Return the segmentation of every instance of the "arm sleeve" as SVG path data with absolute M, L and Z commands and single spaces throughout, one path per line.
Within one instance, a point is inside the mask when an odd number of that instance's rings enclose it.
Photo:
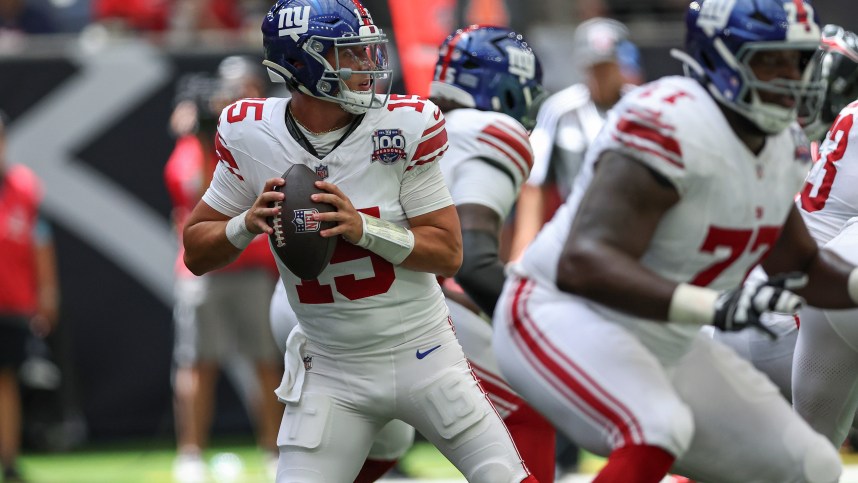
M 461 286 L 469 297 L 487 314 L 493 314 L 495 306 L 503 288 L 505 280 L 504 265 L 498 258 L 499 244 L 497 235 L 483 230 L 463 230 L 462 234 L 464 258 L 461 266 L 455 277 L 456 282 Z

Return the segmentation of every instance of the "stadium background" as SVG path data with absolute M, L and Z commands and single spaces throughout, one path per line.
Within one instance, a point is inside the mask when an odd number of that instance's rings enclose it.
M 45 183 L 45 212 L 55 231 L 62 291 L 61 327 L 51 342 L 55 359 L 63 371 L 64 386 L 52 404 L 28 406 L 28 446 L 64 446 L 38 432 L 72 416 L 86 424 L 86 442 L 95 443 L 172 435 L 170 369 L 173 334 L 171 316 L 173 267 L 176 245 L 169 221 L 170 205 L 161 173 L 174 142 L 166 127 L 180 78 L 189 73 L 213 70 L 224 56 L 238 53 L 261 57 L 261 43 L 255 31 L 203 32 L 177 36 L 166 33 L 117 31 L 92 22 L 84 2 L 33 0 L 55 16 L 61 31 L 51 36 L 0 35 L 0 108 L 9 115 L 9 160 L 30 165 Z M 504 21 L 527 35 L 543 62 L 547 87 L 553 92 L 577 80 L 568 48 L 574 26 L 596 0 L 475 0 L 458 2 L 439 0 L 433 19 L 415 18 L 414 32 L 461 24 L 481 15 Z M 647 79 L 679 72 L 679 63 L 668 58 L 668 49 L 682 45 L 682 2 L 678 0 L 618 0 L 601 2 L 612 15 L 628 24 L 640 49 Z M 236 390 L 227 384 L 220 384 L 214 434 L 242 434 L 251 430 Z M 847 29 L 858 29 L 853 0 L 819 0 L 814 3 L 824 22 L 841 22 Z M 384 0 L 366 1 L 376 20 L 397 40 L 397 29 Z M 390 0 L 395 8 L 419 5 L 423 0 Z M 406 89 L 401 76 L 395 77 L 394 93 Z M 77 413 L 69 416 L 67 408 L 78 407 Z

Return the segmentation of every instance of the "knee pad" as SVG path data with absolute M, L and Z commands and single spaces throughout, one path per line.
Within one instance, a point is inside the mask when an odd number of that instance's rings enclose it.
M 776 478 L 781 481 L 808 483 L 828 483 L 837 482 L 842 472 L 842 461 L 836 448 L 824 437 L 814 432 L 804 421 L 795 420 L 783 431 L 781 443 L 793 465 L 779 465 L 783 470 L 790 471 L 791 475 L 777 475 Z
M 331 401 L 329 397 L 321 394 L 311 393 L 303 393 L 300 404 L 286 404 L 277 439 L 277 447 L 290 446 L 311 449 L 317 448 L 321 443 L 326 432 L 331 411 Z
M 695 429 L 693 414 L 687 405 L 679 403 L 672 410 L 658 412 L 666 417 L 660 421 L 652 421 L 642 428 L 644 432 L 644 444 L 657 446 L 674 455 L 677 459 L 687 452 L 691 444 Z M 620 435 L 615 435 L 615 441 L 621 440 Z
M 839 481 L 840 476 L 842 472 L 842 461 L 836 449 L 832 446 L 828 440 L 819 435 L 817 444 L 810 444 L 806 447 L 801 455 L 793 455 L 802 458 L 801 467 L 804 478 L 803 482 L 812 483 L 830 483 Z

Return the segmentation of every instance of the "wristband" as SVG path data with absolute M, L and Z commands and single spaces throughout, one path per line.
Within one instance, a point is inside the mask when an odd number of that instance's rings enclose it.
M 714 290 L 683 283 L 677 286 L 672 295 L 668 313 L 668 321 L 688 324 L 707 325 L 712 323 L 714 319 L 714 306 L 718 296 L 718 292 Z
M 851 272 L 848 278 L 848 282 L 847 289 L 851 299 L 856 304 L 858 304 L 858 268 L 854 268 Z
M 228 221 L 226 227 L 226 236 L 232 245 L 241 250 L 247 247 L 256 235 L 247 229 L 245 219 L 248 211 L 245 211 Z
M 414 236 L 411 230 L 382 219 L 359 213 L 362 219 L 363 227 L 363 233 L 356 245 L 369 250 L 395 265 L 401 264 L 410 254 L 414 247 Z

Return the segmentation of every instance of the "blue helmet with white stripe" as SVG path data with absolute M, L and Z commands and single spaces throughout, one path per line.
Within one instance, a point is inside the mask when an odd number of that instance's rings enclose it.
M 818 58 L 816 54 L 820 40 L 820 25 L 815 11 L 809 0 L 697 0 L 691 2 L 686 17 L 685 53 L 679 52 L 674 54 L 685 63 L 686 73 L 701 82 L 717 101 L 747 118 L 765 133 L 774 134 L 782 131 L 797 118 L 798 107 L 805 104 L 818 106 L 822 98 L 823 84 L 815 75 Z M 800 53 L 800 77 L 796 79 L 777 78 L 770 80 L 758 80 L 750 64 L 756 55 L 772 51 L 796 51 Z M 760 92 L 792 97 L 794 103 L 792 107 L 761 101 Z
M 390 72 L 386 50 L 387 36 L 373 23 L 371 15 L 359 0 L 278 0 L 263 19 L 262 28 L 265 64 L 273 82 L 286 82 L 291 88 L 320 99 L 338 103 L 348 112 L 360 114 L 371 108 L 382 107 L 387 100 L 375 97 L 375 91 L 378 81 L 389 78 Z M 372 82 L 372 88 L 366 91 L 352 91 L 343 81 L 356 74 L 368 74 Z M 355 48 L 362 49 L 361 66 L 360 70 L 340 66 L 341 53 L 347 55 Z M 325 58 L 333 48 L 335 54 L 333 64 Z M 390 82 L 387 87 L 389 94 Z
M 535 126 L 536 112 L 546 95 L 542 85 L 542 69 L 538 58 L 521 34 L 504 27 L 472 25 L 449 35 L 440 47 L 433 81 L 430 86 L 430 97 L 452 100 L 464 106 L 482 110 L 502 112 L 516 119 L 529 130 Z

